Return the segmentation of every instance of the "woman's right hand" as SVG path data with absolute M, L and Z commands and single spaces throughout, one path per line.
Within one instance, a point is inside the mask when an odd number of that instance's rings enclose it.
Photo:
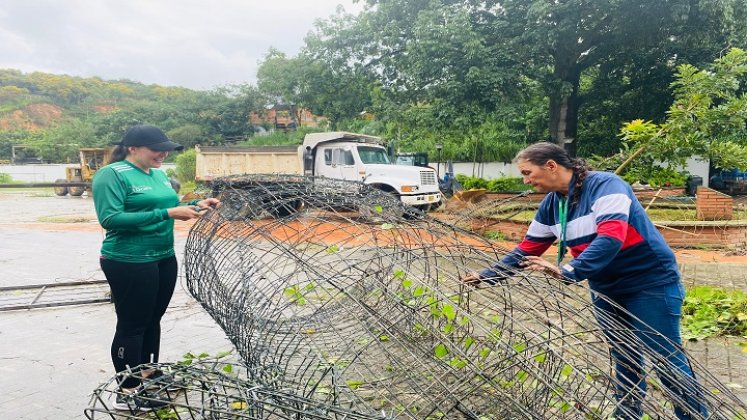
M 472 271 L 468 273 L 463 277 L 461 279 L 462 282 L 469 285 L 476 286 L 482 281 L 481 277 L 479 273 L 474 271 Z
M 170 218 L 183 221 L 194 219 L 200 217 L 202 213 L 197 211 L 195 206 L 178 206 L 167 209 L 168 214 Z

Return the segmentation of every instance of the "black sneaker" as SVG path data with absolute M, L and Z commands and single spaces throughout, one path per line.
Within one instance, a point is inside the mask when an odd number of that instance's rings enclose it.
M 179 379 L 170 374 L 165 373 L 160 370 L 155 370 L 155 372 L 142 380 L 144 387 L 149 390 L 165 390 L 171 392 L 176 392 L 185 389 L 186 385 L 185 381 Z
M 131 393 L 127 393 L 119 391 L 116 394 L 116 399 L 112 406 L 114 409 L 118 410 L 134 412 L 147 412 L 160 409 L 169 406 L 171 401 L 164 397 L 149 393 L 142 389 Z

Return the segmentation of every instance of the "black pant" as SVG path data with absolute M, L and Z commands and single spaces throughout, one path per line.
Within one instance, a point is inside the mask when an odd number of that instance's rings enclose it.
M 176 258 L 172 257 L 149 263 L 127 263 L 101 258 L 100 264 L 110 286 L 117 317 L 116 329 L 111 348 L 112 361 L 116 372 L 122 372 L 128 367 L 133 368 L 141 364 L 158 361 L 160 345 L 160 321 L 168 306 L 175 288 L 178 268 Z M 121 383 L 122 388 L 132 388 L 139 385 L 138 379 L 128 378 Z

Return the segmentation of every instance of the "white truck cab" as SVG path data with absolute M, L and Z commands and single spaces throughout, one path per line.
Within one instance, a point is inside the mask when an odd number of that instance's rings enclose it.
M 435 171 L 430 168 L 396 165 L 391 162 L 380 138 L 366 135 L 344 132 L 326 132 L 306 134 L 303 145 L 299 147 L 298 152 L 302 162 L 305 175 L 357 181 L 378 189 L 398 196 L 404 204 L 427 210 L 431 205 L 439 203 L 441 198 Z

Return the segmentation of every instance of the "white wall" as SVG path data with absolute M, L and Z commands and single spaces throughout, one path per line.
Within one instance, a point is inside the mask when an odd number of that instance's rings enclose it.
M 14 181 L 43 183 L 54 182 L 58 179 L 65 179 L 65 167 L 78 166 L 73 164 L 29 164 L 27 165 L 0 165 L 0 173 L 5 173 L 10 175 Z M 176 164 L 163 164 L 161 169 L 175 168 Z
M 708 160 L 704 160 L 696 158 L 689 158 L 686 164 L 685 170 L 694 175 L 701 176 L 703 181 L 703 186 L 708 187 L 709 185 L 709 169 L 710 163 Z
M 498 162 L 475 163 L 469 162 L 454 162 L 454 174 L 460 174 L 488 179 L 507 177 L 516 177 L 520 176 L 519 171 L 515 164 Z M 446 164 L 441 164 L 437 166 L 435 162 L 430 165 L 438 169 L 441 179 L 445 172 Z
M 491 162 L 483 163 L 461 162 L 454 162 L 454 173 L 470 176 L 480 177 L 488 180 L 496 178 L 507 177 L 520 177 L 519 171 L 516 165 L 512 163 Z M 696 158 L 689 158 L 684 169 L 692 175 L 697 175 L 702 177 L 704 186 L 708 187 L 709 169 L 709 161 Z M 439 165 L 432 161 L 431 165 L 439 171 L 439 175 L 442 179 L 445 172 L 446 164 L 443 163 Z
M 0 165 L 0 173 L 10 174 L 14 181 L 29 182 L 53 182 L 58 179 L 65 179 L 65 167 L 76 166 L 72 164 L 31 164 L 27 165 Z M 479 163 L 465 162 L 455 162 L 454 167 L 455 173 L 479 177 L 486 179 L 491 179 L 509 176 L 514 177 L 521 176 L 515 164 L 496 162 Z M 708 186 L 708 173 L 709 165 L 707 161 L 690 158 L 685 169 L 692 174 L 703 177 L 703 186 Z M 432 162 L 431 166 L 438 169 L 440 177 L 444 175 L 446 165 Z M 175 163 L 162 164 L 162 169 L 175 169 Z

